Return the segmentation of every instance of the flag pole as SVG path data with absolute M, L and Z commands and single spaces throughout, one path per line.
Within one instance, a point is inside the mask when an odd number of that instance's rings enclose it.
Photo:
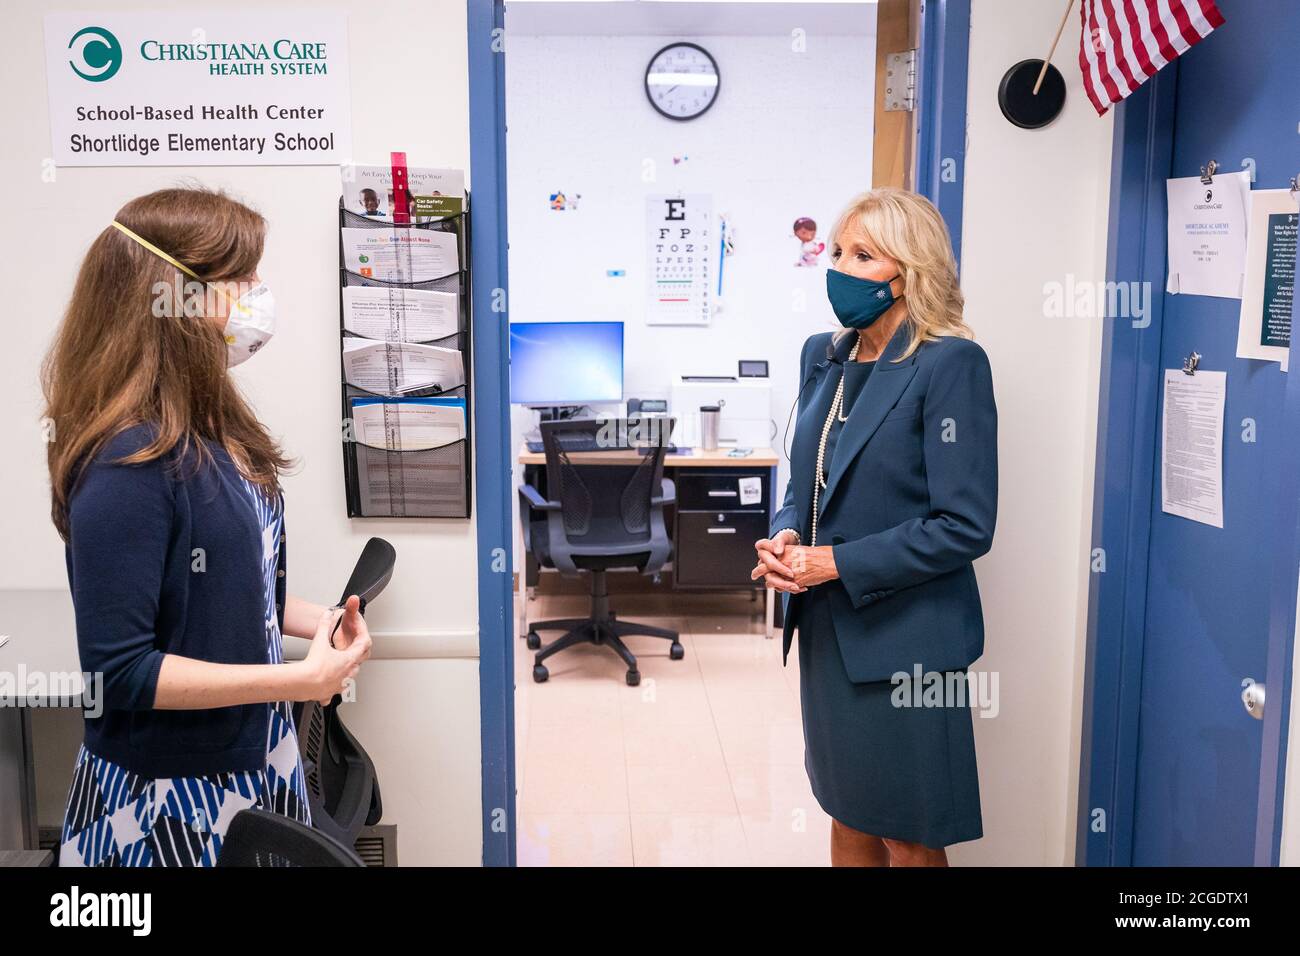
M 1067 0 L 1067 5 L 1056 34 L 1032 91 L 1033 95 L 1037 95 L 1045 76 L 1052 57 L 1070 15 L 1074 0 Z

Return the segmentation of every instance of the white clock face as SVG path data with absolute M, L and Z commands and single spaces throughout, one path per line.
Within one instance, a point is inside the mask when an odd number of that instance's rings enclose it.
M 664 48 L 655 55 L 648 66 L 645 81 L 647 96 L 655 109 L 668 118 L 679 120 L 691 119 L 704 113 L 713 103 L 718 93 L 720 80 L 716 63 L 707 51 L 697 45 L 686 43 L 677 43 Z

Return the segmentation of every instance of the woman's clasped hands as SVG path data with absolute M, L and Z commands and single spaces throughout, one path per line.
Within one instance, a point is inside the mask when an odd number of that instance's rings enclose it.
M 801 593 L 814 586 L 838 578 L 833 552 L 830 546 L 805 546 L 797 544 L 797 537 L 791 532 L 782 531 L 770 539 L 764 538 L 755 543 L 757 563 L 751 573 L 751 580 L 762 579 L 768 588 L 793 594 Z

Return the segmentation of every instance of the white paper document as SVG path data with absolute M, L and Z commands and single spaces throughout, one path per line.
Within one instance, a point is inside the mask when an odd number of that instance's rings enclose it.
M 1250 194 L 1248 236 L 1245 266 L 1245 281 L 1239 317 L 1236 357 L 1280 361 L 1282 371 L 1288 371 L 1291 319 L 1295 287 L 1298 213 L 1296 196 L 1289 189 L 1256 190 Z
M 1222 480 L 1223 476 L 1223 432 L 1226 389 L 1226 372 L 1198 370 L 1190 376 L 1179 369 L 1166 369 L 1164 381 L 1161 468 L 1162 508 L 1164 512 L 1221 528 L 1223 524 Z
M 1234 298 L 1241 298 L 1246 252 L 1246 231 L 1249 188 L 1249 173 L 1215 174 L 1212 184 L 1204 184 L 1199 176 L 1167 179 L 1168 216 L 1168 269 L 1167 292 Z
M 416 282 L 442 278 L 458 271 L 459 264 L 456 232 L 399 227 L 377 229 L 345 227 L 341 229 L 345 268 L 359 276 L 389 281 Z
M 354 437 L 359 442 L 370 447 L 392 451 L 417 451 L 442 447 L 465 437 L 465 405 L 463 399 L 444 399 L 433 398 L 386 401 L 375 399 L 354 399 L 352 404 Z
M 418 344 L 378 341 L 362 338 L 343 338 L 343 359 L 345 379 L 349 384 L 377 394 L 392 395 L 437 385 L 445 390 L 464 384 L 462 353 L 458 350 Z
M 757 504 L 761 501 L 762 493 L 762 479 L 754 475 L 753 477 L 743 477 L 739 479 L 739 504 L 745 506 Z
M 458 331 L 458 294 L 450 292 L 428 291 L 393 288 L 351 286 L 343 288 L 343 324 L 347 331 L 370 339 L 409 342 L 425 342 L 450 336 Z

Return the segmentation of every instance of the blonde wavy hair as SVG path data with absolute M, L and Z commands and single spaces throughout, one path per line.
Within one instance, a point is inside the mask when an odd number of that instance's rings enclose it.
M 833 250 L 846 230 L 853 230 L 881 255 L 896 262 L 904 285 L 909 341 L 906 349 L 895 361 L 900 361 L 910 356 L 922 343 L 946 336 L 973 338 L 974 334 L 963 318 L 964 299 L 958 283 L 957 269 L 947 228 L 936 207 L 925 197 L 915 192 L 891 187 L 882 187 L 857 195 L 837 218 L 829 235 Z M 855 330 L 846 329 L 835 334 L 836 343 Z

